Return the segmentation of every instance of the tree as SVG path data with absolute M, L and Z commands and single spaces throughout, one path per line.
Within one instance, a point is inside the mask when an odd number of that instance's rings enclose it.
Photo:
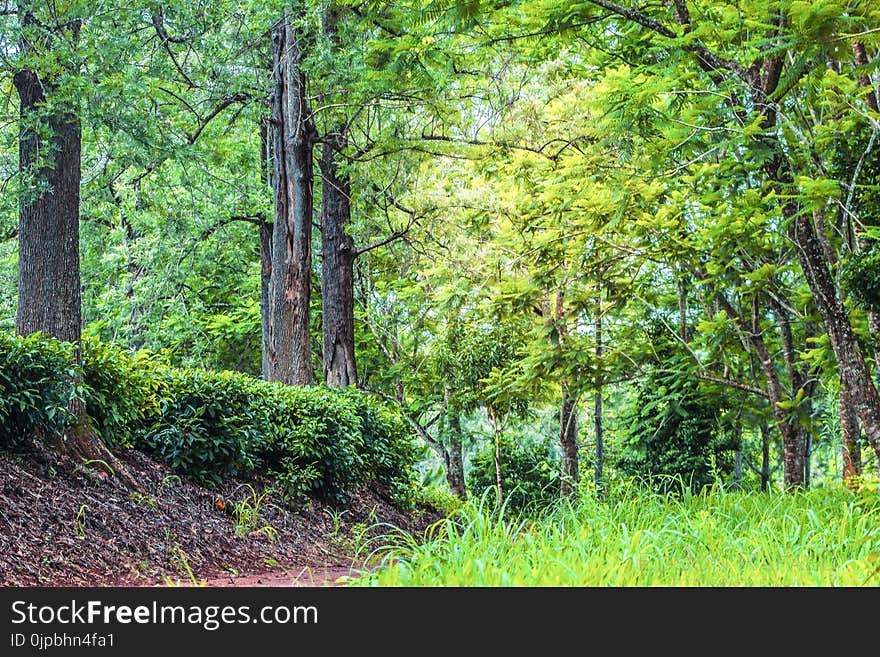
M 317 135 L 309 107 L 306 75 L 302 69 L 304 36 L 291 15 L 285 14 L 284 19 L 272 31 L 274 88 L 272 109 L 271 134 L 275 218 L 273 223 L 271 272 L 268 291 L 269 349 L 267 360 L 270 380 L 291 384 L 309 384 L 314 380 L 311 359 L 310 307 L 312 267 L 311 246 L 313 199 L 313 167 L 312 154 Z

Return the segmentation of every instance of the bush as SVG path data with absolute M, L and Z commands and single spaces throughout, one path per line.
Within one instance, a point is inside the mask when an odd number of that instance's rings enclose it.
M 11 450 L 22 448 L 32 436 L 44 441 L 61 433 L 73 419 L 69 408 L 76 394 L 76 377 L 72 345 L 37 333 L 25 337 L 7 334 L 0 337 L 0 449 Z
M 87 414 L 93 427 L 104 442 L 110 445 L 125 447 L 133 446 L 137 432 L 141 431 L 148 416 L 157 414 L 159 407 L 160 376 L 155 365 L 145 352 L 132 356 L 117 346 L 103 343 L 93 338 L 84 337 L 82 342 L 83 356 L 82 381 Z
M 251 400 L 257 381 L 241 374 L 193 369 L 168 368 L 160 368 L 161 392 L 157 412 L 147 415 L 145 422 L 146 428 L 136 435 L 135 446 L 159 457 L 175 469 L 206 485 L 217 485 L 225 475 L 238 475 L 252 470 L 255 464 L 254 456 L 261 438 L 261 427 L 254 417 Z
M 355 406 L 361 422 L 361 431 L 363 436 L 365 477 L 386 486 L 394 499 L 402 502 L 413 503 L 417 482 L 415 465 L 419 459 L 419 448 L 414 438 L 412 430 L 399 412 L 389 407 L 375 396 L 348 388 L 347 397 Z
M 320 386 L 300 387 L 266 382 L 244 374 L 191 369 L 165 368 L 160 411 L 148 420 L 148 428 L 139 435 L 136 445 L 168 462 L 174 468 L 207 485 L 217 485 L 224 475 L 235 475 L 261 469 L 273 474 L 283 495 L 291 501 L 312 494 L 332 502 L 344 502 L 352 485 L 372 479 L 388 486 L 395 499 L 404 501 L 413 484 L 417 454 L 414 440 L 401 416 L 370 396 L 355 390 Z
M 504 503 L 508 512 L 519 513 L 532 513 L 540 511 L 559 499 L 560 492 L 558 466 L 545 455 L 541 453 L 538 448 L 514 443 L 508 440 L 501 440 L 501 468 Z M 489 444 L 487 448 L 479 452 L 471 461 L 471 468 L 468 474 L 468 485 L 473 496 L 479 498 L 488 493 L 491 499 L 495 500 L 496 476 L 494 457 L 494 444 Z
M 205 485 L 216 486 L 224 477 L 262 470 L 274 475 L 289 500 L 312 494 L 334 502 L 343 502 L 354 484 L 373 480 L 387 486 L 396 501 L 408 503 L 413 486 L 417 453 L 415 441 L 401 415 L 374 397 L 355 390 L 330 388 L 324 386 L 296 387 L 262 381 L 247 374 L 161 366 L 147 352 L 132 356 L 120 348 L 87 337 L 83 341 L 83 368 L 77 373 L 72 346 L 37 334 L 24 338 L 9 335 L 0 339 L 0 450 L 22 447 L 30 435 L 47 438 L 63 431 L 73 418 L 68 408 L 75 394 L 81 397 L 92 426 L 104 442 L 117 447 L 134 447 L 157 456 L 177 471 Z
M 720 421 L 723 411 L 720 400 L 705 389 L 700 382 L 684 373 L 656 370 L 651 372 L 636 390 L 636 394 L 621 417 L 621 423 L 625 428 L 617 468 L 624 476 L 642 479 L 657 491 L 662 493 L 681 492 L 682 484 L 694 492 L 713 484 L 719 476 L 730 478 L 733 468 L 733 454 L 737 446 L 734 435 L 724 432 Z
M 322 386 L 294 387 L 281 384 L 260 382 L 264 389 L 260 402 L 264 417 L 268 418 L 265 435 L 268 439 L 263 444 L 259 457 L 283 485 L 284 491 L 291 499 L 306 494 L 317 495 L 329 501 L 340 502 L 345 501 L 347 489 L 357 481 L 363 481 L 368 473 L 364 456 L 364 437 L 361 430 L 361 422 L 355 406 L 343 391 Z

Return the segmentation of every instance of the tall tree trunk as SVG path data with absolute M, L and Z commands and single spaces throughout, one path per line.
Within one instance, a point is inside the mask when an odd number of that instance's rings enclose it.
M 51 108 L 55 87 L 36 72 L 25 69 L 14 73 L 13 82 L 20 100 L 19 167 L 25 184 L 19 202 L 19 265 L 16 331 L 24 336 L 38 331 L 74 345 L 74 357 L 77 368 L 82 365 L 81 341 L 82 319 L 79 253 L 79 218 L 81 167 L 81 125 L 74 108 Z M 69 406 L 76 422 L 57 439 L 57 450 L 79 462 L 99 467 L 106 473 L 116 475 L 128 485 L 136 488 L 137 484 L 126 469 L 101 441 L 89 422 L 83 401 L 74 398 Z M 32 13 L 20 7 L 22 25 L 27 26 L 37 23 Z M 22 42 L 22 57 L 30 53 L 30 45 Z M 73 21 L 73 39 L 78 35 L 79 21 Z
M 325 382 L 332 386 L 348 386 L 358 384 L 354 339 L 354 285 L 353 266 L 356 255 L 353 238 L 347 233 L 351 215 L 351 189 L 349 177 L 337 165 L 348 140 L 348 127 L 344 121 L 338 121 L 323 137 L 320 165 L 322 180 L 321 232 L 322 236 L 322 297 L 323 371 Z M 324 34 L 334 50 L 340 47 L 338 29 L 342 8 L 331 0 L 322 16 Z
M 322 236 L 322 283 L 323 369 L 325 382 L 332 386 L 348 386 L 357 384 L 354 337 L 354 286 L 353 267 L 355 252 L 353 238 L 345 231 L 350 219 L 350 186 L 347 176 L 340 172 L 337 165 L 338 154 L 344 146 L 344 136 L 341 130 L 324 136 L 320 165 L 322 177 L 322 207 L 321 214 Z
M 830 341 L 842 382 L 867 438 L 874 449 L 880 464 L 880 397 L 869 372 L 847 312 L 829 269 L 829 264 L 821 248 L 822 240 L 816 231 L 824 231 L 821 213 L 812 217 L 802 208 L 793 192 L 795 177 L 791 162 L 780 141 L 771 136 L 761 136 L 758 141 L 772 155 L 764 165 L 765 173 L 780 201 L 781 214 L 790 227 L 789 232 L 795 247 L 798 260 Z M 763 115 L 762 127 L 768 131 L 776 126 L 777 113 L 774 105 L 765 101 L 777 89 L 784 63 L 781 57 L 765 59 L 759 84 L 753 84 L 751 90 L 753 106 Z
M 604 453 L 603 400 L 602 401 L 603 389 L 601 374 L 596 383 L 596 387 L 594 403 L 594 428 L 596 445 L 595 449 L 594 480 L 597 497 L 602 500 L 603 494 L 602 480 L 603 482 Z M 596 326 L 596 359 L 600 366 L 603 352 L 602 316 L 601 302 L 597 305 Z
M 579 476 L 578 467 L 578 441 L 577 410 L 576 397 L 572 395 L 568 388 L 563 386 L 560 410 L 560 443 L 562 450 L 561 485 L 560 489 L 562 498 L 567 498 L 576 493 Z
M 579 475 L 578 452 L 577 397 L 573 392 L 569 382 L 564 380 L 560 383 L 562 388 L 560 410 L 560 444 L 562 453 L 560 494 L 563 499 L 570 497 L 576 492 Z M 564 301 L 564 288 L 556 294 L 555 315 L 555 322 L 559 348 L 564 350 L 567 346 L 568 331 Z
M 811 221 L 802 213 L 795 215 L 796 209 L 785 203 L 784 215 L 793 222 L 793 235 L 799 260 L 830 341 L 840 373 L 841 383 L 869 441 L 880 461 L 880 396 L 874 384 L 846 310 L 841 300 L 819 246 Z
M 842 387 L 840 393 L 839 405 L 842 445 L 841 452 L 843 464 L 842 477 L 845 484 L 850 486 L 859 479 L 862 473 L 862 458 L 860 440 L 860 429 L 857 416 L 849 401 L 847 391 Z
M 272 120 L 272 155 L 274 198 L 275 203 L 271 271 L 268 294 L 269 318 L 269 345 L 267 361 L 268 379 L 289 384 L 309 384 L 313 382 L 310 343 L 310 303 L 312 264 L 311 247 L 313 200 L 313 168 L 312 155 L 316 134 L 309 110 L 299 35 L 286 16 L 284 22 L 272 32 L 274 89 Z
M 761 478 L 761 491 L 766 492 L 769 490 L 771 473 L 770 458 L 770 440 L 769 429 L 766 423 L 760 424 L 760 432 L 762 443 L 762 455 Z
M 463 461 L 462 436 L 462 430 L 458 411 L 447 406 L 445 410 L 446 416 L 446 432 L 444 444 L 446 459 L 446 476 L 451 492 L 463 501 L 467 499 Z
M 266 380 L 270 380 L 270 356 L 271 352 L 270 331 L 270 318 L 271 314 L 270 301 L 270 287 L 272 267 L 273 223 L 264 221 L 259 224 L 260 237 L 261 284 L 260 295 L 261 327 L 261 369 L 262 377 Z

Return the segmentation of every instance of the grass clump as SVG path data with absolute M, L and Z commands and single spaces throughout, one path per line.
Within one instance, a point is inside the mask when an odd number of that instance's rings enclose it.
M 876 491 L 857 493 L 841 488 L 825 488 L 802 492 L 769 494 L 725 491 L 714 487 L 695 495 L 686 488 L 681 494 L 662 495 L 632 483 L 608 494 L 603 502 L 587 495 L 572 504 L 561 504 L 537 518 L 493 513 L 490 504 L 473 502 L 433 526 L 428 542 L 400 533 L 387 534 L 374 554 L 384 567 L 365 575 L 356 584 L 382 586 L 771 586 L 880 586 L 880 499 Z

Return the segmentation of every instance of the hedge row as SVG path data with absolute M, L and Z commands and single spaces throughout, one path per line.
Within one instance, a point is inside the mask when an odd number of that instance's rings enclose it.
M 59 434 L 72 420 L 68 408 L 75 395 L 83 400 L 92 426 L 105 442 L 116 447 L 133 447 L 158 456 L 176 470 L 208 485 L 218 485 L 224 476 L 264 471 L 273 475 L 290 500 L 305 495 L 316 495 L 334 501 L 343 501 L 354 483 L 373 480 L 386 485 L 400 501 L 412 490 L 418 450 L 413 437 L 401 415 L 371 395 L 356 390 L 328 388 L 324 386 L 294 387 L 268 382 L 240 373 L 177 368 L 165 365 L 146 353 L 131 355 L 114 346 L 87 339 L 83 340 L 83 363 L 78 385 L 71 346 L 39 335 L 24 337 L 0 336 L 0 450 L 19 449 L 32 436 L 45 438 Z

